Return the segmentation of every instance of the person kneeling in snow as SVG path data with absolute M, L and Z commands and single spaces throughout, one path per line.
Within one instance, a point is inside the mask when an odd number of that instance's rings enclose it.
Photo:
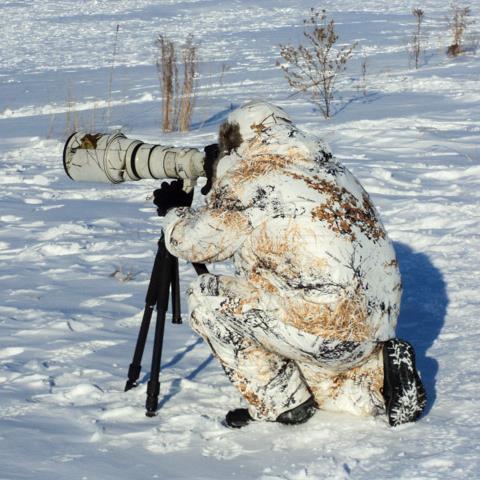
M 188 207 L 172 208 L 165 217 L 165 239 L 167 248 L 173 255 L 191 262 L 209 263 L 234 258 L 235 276 L 206 274 L 199 276 L 188 291 L 189 319 L 192 328 L 205 339 L 229 378 L 248 403 L 248 409 L 235 409 L 226 414 L 226 425 L 240 428 L 253 420 L 275 421 L 285 424 L 304 423 L 319 409 L 366 415 L 387 414 L 390 425 L 416 421 L 426 405 L 426 395 L 415 366 L 414 350 L 409 343 L 395 338 L 394 331 L 399 311 L 402 286 L 394 250 L 369 196 L 352 174 L 334 158 L 323 142 L 299 130 L 283 110 L 266 102 L 251 102 L 230 113 L 220 128 L 219 139 L 220 156 L 214 170 L 213 186 L 204 206 L 196 210 Z

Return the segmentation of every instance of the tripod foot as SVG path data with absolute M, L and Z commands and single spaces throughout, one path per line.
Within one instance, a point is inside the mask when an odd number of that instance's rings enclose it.
M 128 380 L 125 385 L 124 392 L 126 392 L 132 389 L 137 387 L 139 385 L 136 382 Z
M 138 385 L 137 381 L 139 377 L 141 369 L 141 365 L 138 363 L 131 363 L 129 367 L 128 375 L 128 379 L 126 383 L 124 391 L 126 392 L 133 388 L 134 388 Z
M 150 380 L 147 385 L 147 397 L 145 406 L 146 408 L 146 415 L 149 417 L 155 417 L 158 407 L 158 400 L 160 388 L 160 383 L 156 380 Z

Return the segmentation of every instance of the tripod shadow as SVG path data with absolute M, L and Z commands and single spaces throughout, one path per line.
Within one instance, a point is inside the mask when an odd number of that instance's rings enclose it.
M 412 343 L 415 349 L 417 366 L 422 376 L 422 381 L 427 391 L 428 403 L 424 414 L 428 414 L 436 400 L 436 377 L 439 367 L 437 360 L 427 355 L 429 349 L 438 337 L 445 322 L 447 307 L 449 302 L 446 289 L 446 284 L 442 274 L 431 262 L 428 256 L 422 253 L 413 251 L 409 246 L 401 243 L 395 242 L 394 246 L 399 263 L 404 289 L 401 306 L 400 316 L 397 327 L 397 336 Z
M 182 359 L 198 345 L 202 343 L 203 341 L 201 337 L 198 337 L 193 343 L 189 345 L 183 350 L 182 351 L 177 353 L 170 361 L 165 364 L 164 364 L 162 368 L 168 368 L 173 366 L 180 362 Z
M 173 379 L 167 394 L 163 395 L 158 405 L 158 409 L 160 409 L 176 395 L 179 394 L 182 378 Z M 188 352 L 192 351 L 195 347 L 204 341 L 199 337 L 196 341 L 188 346 L 181 352 L 175 355 L 169 362 L 162 366 L 162 369 L 168 368 L 178 363 Z M 210 354 L 207 358 L 185 377 L 188 380 L 193 381 L 212 361 L 214 357 Z
M 194 349 L 198 345 L 203 342 L 199 336 L 196 341 L 189 345 L 183 350 L 177 353 L 170 361 L 165 364 L 163 364 L 161 368 L 163 369 L 171 367 L 175 365 L 182 360 L 185 355 Z M 147 383 L 150 379 L 150 372 L 146 372 L 142 379 L 140 383 Z

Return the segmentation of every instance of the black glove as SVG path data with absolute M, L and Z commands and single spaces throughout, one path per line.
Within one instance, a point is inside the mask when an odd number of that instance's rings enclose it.
M 154 191 L 154 198 L 153 202 L 157 207 L 157 213 L 160 217 L 165 216 L 168 210 L 172 208 L 191 205 L 193 198 L 193 189 L 190 193 L 186 193 L 183 189 L 183 180 L 176 180 L 170 183 L 166 182 L 161 183 L 161 188 Z
M 214 165 L 219 155 L 219 144 L 211 144 L 204 148 L 205 155 L 204 166 L 205 173 L 207 180 L 205 186 L 201 188 L 201 192 L 204 196 L 209 192 L 212 186 L 213 180 L 213 173 Z

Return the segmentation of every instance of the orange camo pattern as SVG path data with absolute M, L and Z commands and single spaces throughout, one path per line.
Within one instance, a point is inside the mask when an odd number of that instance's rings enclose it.
M 283 307 L 281 314 L 282 321 L 300 330 L 320 337 L 328 340 L 349 341 L 361 342 L 371 340 L 374 336 L 374 332 L 372 327 L 368 320 L 365 304 L 360 297 L 346 298 L 339 301 L 335 305 L 322 304 L 318 304 L 294 297 L 285 299 L 281 303 Z

